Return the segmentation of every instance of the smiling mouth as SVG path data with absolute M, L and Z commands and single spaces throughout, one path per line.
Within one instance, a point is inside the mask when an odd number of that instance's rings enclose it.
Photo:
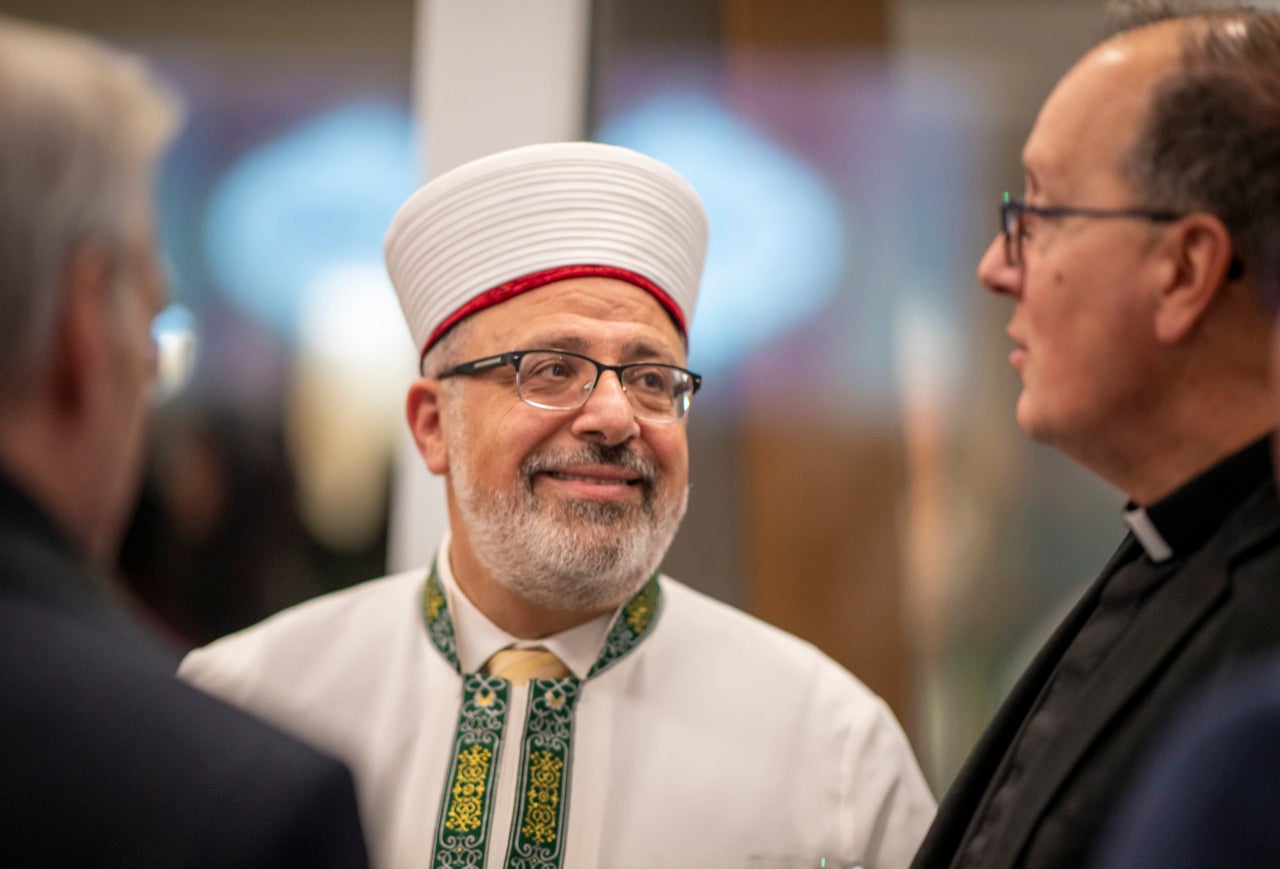
M 547 450 L 529 457 L 522 463 L 521 472 L 531 494 L 540 476 L 550 483 L 564 484 L 568 487 L 578 487 L 579 496 L 588 497 L 593 489 L 598 489 L 600 496 L 619 497 L 622 488 L 637 489 L 643 493 L 650 491 L 660 478 L 659 471 L 654 462 L 642 457 L 625 445 L 620 444 L 615 446 L 586 445 L 574 450 Z
M 579 475 L 565 472 L 549 471 L 545 474 L 554 479 L 564 481 L 579 482 L 596 485 L 621 485 L 635 486 L 643 483 L 641 479 L 608 478 L 604 477 Z

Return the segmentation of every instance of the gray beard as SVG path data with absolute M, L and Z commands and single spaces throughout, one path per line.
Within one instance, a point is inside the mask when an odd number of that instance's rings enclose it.
M 686 511 L 688 488 L 674 498 L 654 465 L 624 445 L 612 447 L 585 444 L 581 449 L 540 452 L 531 456 L 519 467 L 519 487 L 504 491 L 481 491 L 472 479 L 466 443 L 450 443 L 450 477 L 456 502 L 478 561 L 494 580 L 529 601 L 548 609 L 567 611 L 603 610 L 619 605 L 635 593 L 660 564 Z M 532 484 L 537 472 L 569 464 L 613 464 L 638 472 L 644 481 L 644 497 L 640 503 L 622 503 L 588 500 L 546 501 L 538 497 Z

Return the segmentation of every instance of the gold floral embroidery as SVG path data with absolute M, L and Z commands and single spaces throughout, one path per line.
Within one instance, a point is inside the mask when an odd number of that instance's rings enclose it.
M 645 588 L 641 593 L 634 597 L 624 610 L 624 616 L 628 625 L 637 636 L 643 633 L 652 618 L 653 613 L 652 600 L 654 596 L 649 593 L 649 589 Z
M 483 746 L 475 745 L 458 754 L 458 764 L 452 789 L 452 798 L 446 818 L 446 828 L 455 832 L 469 832 L 481 827 L 485 788 L 492 752 Z
M 529 786 L 523 824 L 521 834 L 542 846 L 555 841 L 557 834 L 558 809 L 561 776 L 564 764 L 563 760 L 546 751 L 537 751 L 530 756 Z
M 445 599 L 441 589 L 435 581 L 429 581 L 426 586 L 423 604 L 425 617 L 428 624 L 433 623 L 438 617 L 445 603 Z

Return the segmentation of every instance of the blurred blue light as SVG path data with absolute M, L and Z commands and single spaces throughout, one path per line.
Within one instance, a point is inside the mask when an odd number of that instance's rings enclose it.
M 382 237 L 395 211 L 416 186 L 417 166 L 410 118 L 403 109 L 381 102 L 359 102 L 314 117 L 275 140 L 254 149 L 228 170 L 213 192 L 205 225 L 204 242 L 209 264 L 227 294 L 243 308 L 284 336 L 294 336 L 301 299 L 318 276 L 336 267 L 364 264 L 382 265 Z
M 704 374 L 732 366 L 758 346 L 796 326 L 819 311 L 839 287 L 846 256 L 847 231 L 838 199 L 816 170 L 703 93 L 672 93 L 656 97 L 604 121 L 596 137 L 601 141 L 630 147 L 668 163 L 686 177 L 702 198 L 708 212 L 710 239 L 698 306 L 690 336 L 690 365 Z

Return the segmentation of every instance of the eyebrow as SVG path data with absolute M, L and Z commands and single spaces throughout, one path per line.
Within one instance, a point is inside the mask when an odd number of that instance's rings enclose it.
M 588 346 L 586 341 L 576 336 L 557 335 L 553 337 L 536 337 L 531 340 L 524 342 L 525 346 L 532 348 L 558 349 L 574 352 L 583 352 Z
M 669 352 L 642 341 L 624 343 L 621 356 L 627 359 L 639 359 L 675 363 L 675 359 Z
M 618 355 L 620 359 L 633 361 L 638 360 L 654 361 L 674 364 L 678 361 L 669 350 L 665 350 L 646 341 L 641 340 L 627 342 L 623 344 Z M 539 337 L 526 343 L 526 347 L 562 350 L 587 355 L 592 346 L 588 341 L 578 336 L 569 335 Z

